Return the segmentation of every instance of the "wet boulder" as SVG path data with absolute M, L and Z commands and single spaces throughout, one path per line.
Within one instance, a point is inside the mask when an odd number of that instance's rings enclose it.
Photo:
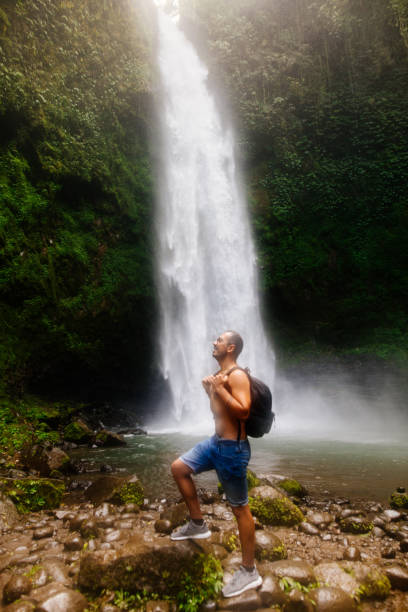
M 309 599 L 308 595 L 297 589 L 292 589 L 288 594 L 287 600 L 283 606 L 283 612 L 314 612 L 314 607 L 313 602 Z
M 299 527 L 299 531 L 308 535 L 313 535 L 311 536 L 319 535 L 320 533 L 318 528 L 310 523 L 305 521 L 305 522 L 300 523 Z
M 287 555 L 285 547 L 281 540 L 276 535 L 269 531 L 263 530 L 257 530 L 255 533 L 255 556 L 258 561 L 275 561 L 285 559 Z
M 341 531 L 348 533 L 357 534 L 365 534 L 371 532 L 373 528 L 373 522 L 364 517 L 349 516 L 351 517 L 344 518 L 340 520 L 340 527 Z
M 308 563 L 304 561 L 294 560 L 283 560 L 274 562 L 268 564 L 268 571 L 279 579 L 288 578 L 297 582 L 305 586 L 316 581 L 313 567 Z
M 253 471 L 248 468 L 247 471 L 247 479 L 248 491 L 251 491 L 254 487 L 258 487 L 261 485 L 261 481 Z
M 105 429 L 101 429 L 103 430 L 98 431 L 95 437 L 95 444 L 98 446 L 107 447 L 111 447 L 124 446 L 127 444 L 125 440 L 122 435 L 113 432 Z
M 27 469 L 35 470 L 41 477 L 47 477 L 56 472 L 61 474 L 69 472 L 72 467 L 70 457 L 62 449 L 55 447 L 48 449 L 40 445 L 34 445 L 32 446 L 27 446 L 21 454 L 23 462 Z
M 75 590 L 67 588 L 61 584 L 55 582 L 32 591 L 31 595 L 38 603 L 36 608 L 36 612 L 61 612 L 65 611 L 74 612 L 83 612 L 89 605 L 86 599 L 82 594 Z
M 341 589 L 333 587 L 320 587 L 310 591 L 308 595 L 309 599 L 315 603 L 315 612 L 355 612 L 357 609 L 354 599 L 348 594 Z
M 6 604 L 12 603 L 18 599 L 23 595 L 29 594 L 32 588 L 32 584 L 30 579 L 23 575 L 13 575 L 8 581 L 4 587 L 3 592 L 3 602 Z
M 352 597 L 362 600 L 382 600 L 386 598 L 390 592 L 391 586 L 390 582 L 386 575 L 377 566 L 367 565 L 360 562 L 347 562 L 337 563 L 331 562 L 329 563 L 322 563 L 315 567 L 315 572 L 318 582 L 330 586 L 340 588 L 346 592 Z
M 392 588 L 401 590 L 402 591 L 408 591 L 408 568 L 395 564 L 385 568 L 385 573 L 391 584 Z
M 263 576 L 263 582 L 259 590 L 259 593 L 263 606 L 267 607 L 274 606 L 281 606 L 286 602 L 287 596 L 280 586 L 278 577 L 272 574 L 268 573 Z
M 65 492 L 65 484 L 59 480 L 42 478 L 4 479 L 0 479 L 0 490 L 12 500 L 20 513 L 56 508 L 60 505 L 63 496 Z
M 87 488 L 85 495 L 88 500 L 97 505 L 103 502 L 109 502 L 118 505 L 124 505 L 128 503 L 134 503 L 139 506 L 143 505 L 144 495 L 143 487 L 136 475 L 119 477 L 117 476 L 105 475 L 100 477 Z
M 170 543 L 165 540 L 149 542 L 144 541 L 140 536 L 134 536 L 118 543 L 116 550 L 100 550 L 90 553 L 85 553 L 81 558 L 78 582 L 80 588 L 92 592 L 99 592 L 104 589 L 115 590 L 122 589 L 131 593 L 142 591 L 146 589 L 159 595 L 176 596 L 180 589 L 180 585 L 184 580 L 199 585 L 210 576 L 213 582 L 221 573 L 219 562 L 204 554 L 193 542 L 185 541 Z M 211 585 L 216 584 L 212 582 L 206 588 L 209 597 L 211 595 Z
M 182 503 L 174 504 L 162 511 L 160 515 L 160 519 L 166 520 L 170 521 L 172 528 L 175 528 L 184 524 L 188 518 L 189 514 L 186 504 L 183 501 Z
M 406 509 L 408 509 L 408 494 L 404 492 L 400 492 L 396 491 L 391 495 L 389 502 L 391 507 L 397 510 Z
M 16 524 L 19 520 L 19 516 L 17 510 L 15 506 L 9 497 L 0 492 L 0 529 L 6 529 Z
M 291 500 L 284 496 L 273 487 L 265 486 L 253 488 L 249 500 L 249 505 L 252 513 L 262 524 L 271 525 L 291 526 L 300 523 L 304 520 L 304 516 L 300 510 Z
M 291 496 L 302 498 L 307 495 L 307 491 L 297 480 L 288 478 L 283 478 L 285 479 L 277 481 L 277 486 Z
M 63 433 L 65 441 L 72 442 L 76 444 L 88 444 L 92 442 L 94 436 L 93 432 L 83 420 L 77 419 L 71 423 L 66 426 Z
M 163 519 L 159 519 L 155 521 L 154 527 L 156 532 L 169 535 L 173 530 L 171 522 L 168 520 Z
M 326 512 L 308 511 L 306 517 L 307 521 L 313 525 L 318 526 L 321 530 L 326 527 L 334 521 L 334 517 L 331 513 Z
M 237 611 L 249 611 L 256 610 L 262 607 L 262 602 L 259 593 L 255 589 L 251 589 L 239 595 L 233 597 L 220 599 L 217 603 L 217 607 L 222 610 Z

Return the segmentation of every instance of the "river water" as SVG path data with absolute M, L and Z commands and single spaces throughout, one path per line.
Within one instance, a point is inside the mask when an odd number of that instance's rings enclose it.
M 408 485 L 408 449 L 404 441 L 386 440 L 366 443 L 293 437 L 273 432 L 264 438 L 251 441 L 252 455 L 250 466 L 258 475 L 283 475 L 297 478 L 315 496 L 323 498 L 337 498 L 364 499 L 382 502 L 386 501 L 390 494 L 397 486 Z M 110 449 L 78 450 L 73 453 L 75 458 L 107 463 L 117 472 L 137 474 L 144 485 L 147 496 L 153 498 L 174 497 L 177 492 L 170 475 L 169 466 L 175 458 L 203 438 L 175 432 L 126 437 L 127 447 Z M 198 486 L 215 489 L 217 485 L 216 473 L 200 474 L 196 479 Z

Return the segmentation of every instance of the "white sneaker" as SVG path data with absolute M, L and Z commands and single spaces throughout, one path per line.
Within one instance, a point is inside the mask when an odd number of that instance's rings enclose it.
M 261 585 L 263 581 L 255 566 L 251 572 L 241 565 L 239 569 L 234 573 L 230 582 L 222 588 L 222 595 L 226 598 L 239 595 L 247 590 L 255 588 Z
M 211 533 L 208 528 L 205 522 L 201 525 L 198 525 L 191 520 L 189 522 L 182 526 L 177 529 L 171 533 L 170 538 L 173 540 L 198 539 L 205 539 L 210 537 Z

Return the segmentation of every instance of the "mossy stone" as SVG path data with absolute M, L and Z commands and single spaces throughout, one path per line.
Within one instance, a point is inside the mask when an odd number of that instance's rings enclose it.
M 290 526 L 298 524 L 305 520 L 302 512 L 292 501 L 287 498 L 271 498 L 251 497 L 249 499 L 249 505 L 252 513 L 258 518 L 260 522 L 267 525 L 284 526 Z
M 340 521 L 340 527 L 343 532 L 352 533 L 357 535 L 360 534 L 366 534 L 371 532 L 373 528 L 373 523 L 367 519 L 360 517 L 346 517 Z
M 278 482 L 277 485 L 279 488 L 283 490 L 290 495 L 297 497 L 304 497 L 307 493 L 305 488 L 296 480 L 287 478 Z
M 61 504 L 62 497 L 65 492 L 65 486 L 64 482 L 48 479 L 28 479 L 18 479 L 12 480 L 4 479 L 0 482 L 0 486 L 4 492 L 15 504 L 17 509 L 20 513 L 24 513 L 46 509 L 51 509 L 56 508 Z
M 391 589 L 391 584 L 389 578 L 378 569 L 372 569 L 358 589 L 356 595 L 361 600 L 383 600 L 387 598 Z
M 248 491 L 249 491 L 253 488 L 261 485 L 261 481 L 252 470 L 248 469 L 247 470 L 247 477 Z
M 65 427 L 64 432 L 64 439 L 67 441 L 77 443 L 77 444 L 86 443 L 90 440 L 92 436 L 92 432 L 84 422 L 78 420 L 71 423 Z
M 389 503 L 391 507 L 395 509 L 408 509 L 408 493 L 403 493 L 395 492 L 391 495 Z
M 142 485 L 138 479 L 134 479 L 122 485 L 115 491 L 110 499 L 111 503 L 123 505 L 133 503 L 139 506 L 143 505 L 144 497 L 144 490 Z

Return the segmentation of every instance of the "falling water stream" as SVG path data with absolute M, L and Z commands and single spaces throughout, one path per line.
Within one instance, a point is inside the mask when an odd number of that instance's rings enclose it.
M 159 53 L 158 62 L 161 85 L 161 155 L 159 208 L 157 218 L 158 256 L 158 279 L 161 308 L 161 324 L 160 341 L 162 373 L 169 384 L 173 407 L 172 419 L 178 421 L 184 430 L 201 424 L 205 429 L 210 423 L 208 403 L 200 382 L 202 378 L 215 370 L 217 365 L 211 357 L 212 341 L 225 329 L 235 329 L 243 336 L 245 347 L 240 362 L 272 385 L 274 374 L 274 355 L 268 344 L 262 324 L 258 299 L 256 260 L 244 195 L 241 188 L 234 153 L 234 136 L 232 130 L 223 125 L 216 103 L 207 83 L 208 72 L 191 43 L 177 25 L 177 20 L 158 8 Z

